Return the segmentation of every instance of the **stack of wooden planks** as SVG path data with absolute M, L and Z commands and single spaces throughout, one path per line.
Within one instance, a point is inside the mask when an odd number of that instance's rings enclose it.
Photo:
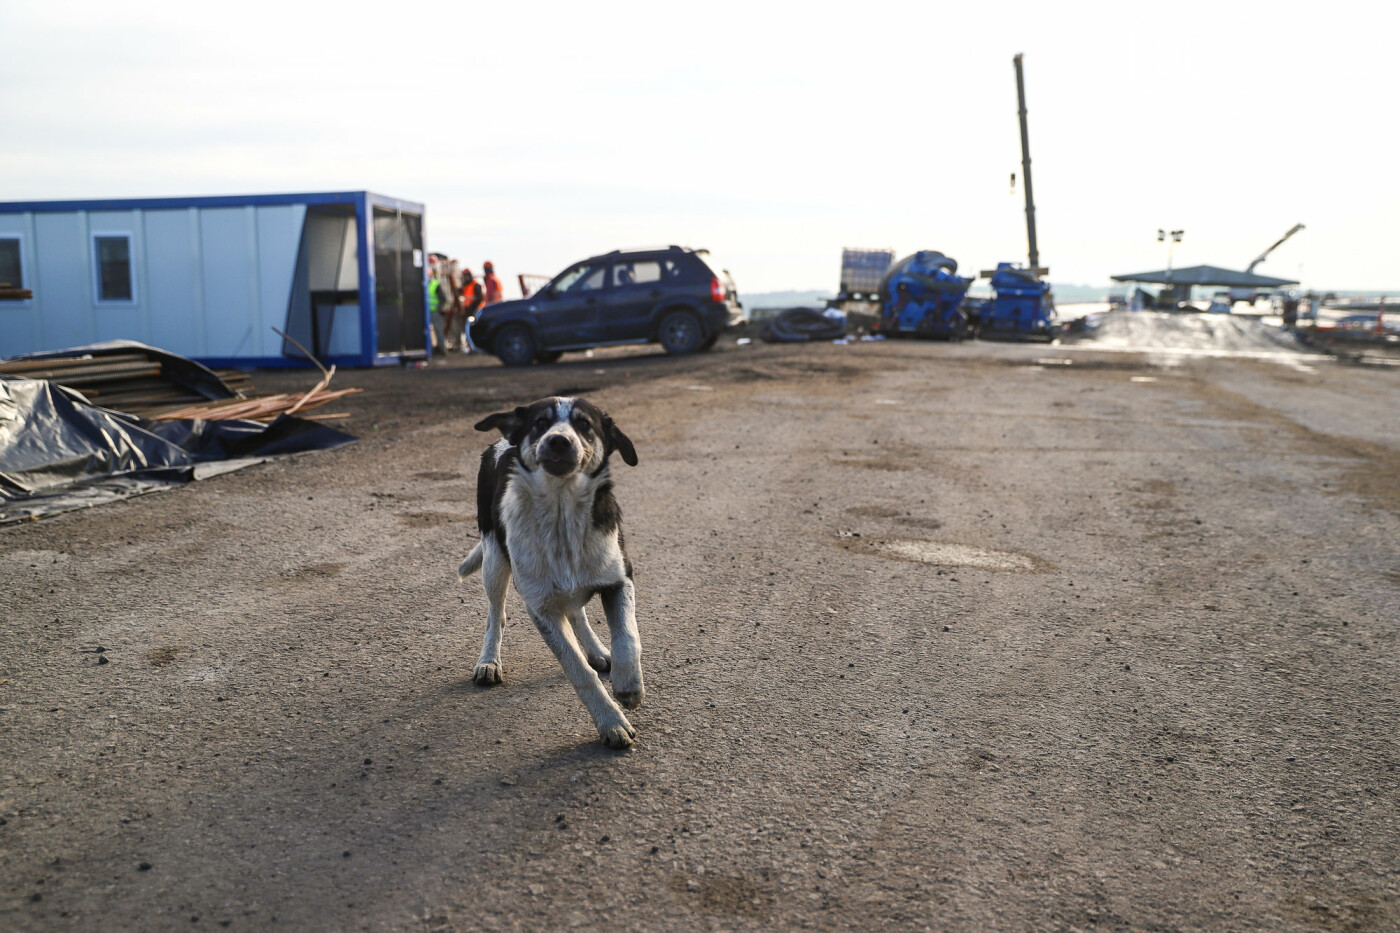
M 267 422 L 286 412 L 299 412 L 327 404 L 359 389 L 327 390 L 328 376 L 308 393 L 256 396 L 249 374 L 234 370 L 216 370 L 216 374 L 230 390 L 232 397 L 211 400 L 168 375 L 161 360 L 134 350 L 130 352 L 34 360 L 0 361 L 0 375 L 47 380 L 82 393 L 92 404 L 153 420 L 201 419 L 206 420 L 244 419 Z M 302 415 L 317 420 L 349 417 L 348 413 Z
M 321 389 L 307 393 L 258 396 L 250 398 L 207 401 L 200 405 L 161 411 L 147 416 L 150 420 L 161 421 L 199 418 L 205 420 L 250 420 L 266 422 L 284 413 L 292 413 L 314 420 L 328 420 L 349 417 L 349 413 L 306 415 L 301 413 L 310 408 L 315 408 L 361 390 L 351 388 L 332 391 Z

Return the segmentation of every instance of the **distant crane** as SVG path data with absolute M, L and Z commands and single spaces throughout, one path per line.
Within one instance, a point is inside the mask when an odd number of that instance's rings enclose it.
M 1301 223 L 1296 224 L 1279 239 L 1270 246 L 1261 254 L 1251 262 L 1245 271 L 1250 274 L 1254 273 L 1255 268 L 1267 259 L 1268 256 L 1280 246 L 1297 233 L 1305 229 L 1305 225 Z
M 1297 233 L 1305 229 L 1305 224 L 1297 223 L 1281 237 L 1250 263 L 1246 270 L 1246 274 L 1253 274 L 1256 267 L 1264 262 L 1271 253 Z M 1240 301 L 1254 303 L 1260 294 L 1251 288 L 1229 288 L 1228 295 L 1230 304 Z

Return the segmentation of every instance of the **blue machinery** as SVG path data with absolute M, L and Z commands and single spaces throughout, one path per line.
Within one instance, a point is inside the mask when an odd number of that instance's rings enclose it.
M 961 339 L 977 336 L 1030 337 L 1054 338 L 1056 330 L 1056 314 L 1049 284 L 1032 274 L 1035 270 L 1021 268 L 1009 263 L 999 263 L 996 269 L 982 274 L 990 278 L 994 296 L 989 299 L 967 298 L 967 292 L 974 279 L 957 275 L 957 261 L 937 251 L 927 250 L 908 256 L 890 268 L 881 285 L 879 331 L 887 336 L 913 336 Z
M 879 292 L 881 313 L 880 331 L 888 336 L 906 334 L 930 337 L 939 336 L 960 339 L 972 335 L 968 316 L 961 306 L 973 279 L 956 275 L 957 262 L 938 251 L 925 250 L 907 257 L 890 268 L 883 279 Z
M 1056 316 L 1049 284 L 1040 280 L 1029 270 L 1019 268 L 1010 263 L 1000 263 L 990 276 L 995 297 L 983 303 L 979 315 L 979 333 L 989 335 L 1054 337 Z

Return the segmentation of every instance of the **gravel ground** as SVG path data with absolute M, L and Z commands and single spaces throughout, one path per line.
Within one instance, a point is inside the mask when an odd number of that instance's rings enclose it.
M 1300 355 L 1295 363 L 1100 352 L 1082 346 L 902 343 L 740 348 L 731 343 L 688 360 L 620 350 L 520 372 L 472 358 L 422 369 L 338 373 L 360 444 L 281 460 L 185 488 L 0 530 L 0 930 L 477 930 L 481 929 L 1400 930 L 1396 633 L 1400 604 L 1400 373 Z M 610 410 L 638 446 L 639 467 L 615 466 L 634 564 L 648 689 L 634 750 L 608 752 L 512 593 L 501 687 L 471 684 L 486 609 L 478 577 L 460 586 L 453 573 L 473 534 L 477 418 L 552 392 L 586 393 Z M 260 376 L 264 391 L 309 383 L 306 374 Z

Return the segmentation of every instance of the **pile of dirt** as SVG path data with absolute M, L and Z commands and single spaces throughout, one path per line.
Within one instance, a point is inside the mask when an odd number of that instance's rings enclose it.
M 1096 347 L 1140 351 L 1162 351 L 1216 355 L 1249 355 L 1305 352 L 1290 335 L 1253 317 L 1201 313 L 1146 312 L 1115 311 L 1100 315 L 1074 342 L 1092 342 Z

